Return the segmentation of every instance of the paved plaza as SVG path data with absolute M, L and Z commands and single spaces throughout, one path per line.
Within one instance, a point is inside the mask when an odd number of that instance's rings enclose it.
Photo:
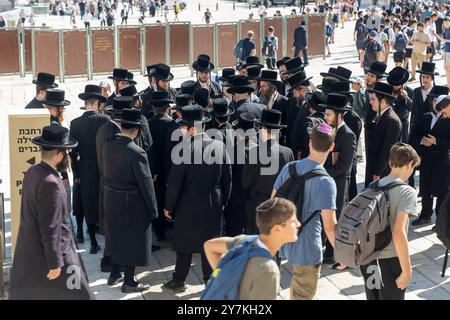
M 179 299 L 198 299 L 204 287 L 201 272 L 200 255 L 194 255 L 193 266 L 187 280 L 188 289 L 185 293 L 175 294 L 161 289 L 161 285 L 171 277 L 174 270 L 175 254 L 171 249 L 169 242 L 159 243 L 163 249 L 154 253 L 151 266 L 137 269 L 137 278 L 141 281 L 151 284 L 150 290 L 142 294 L 122 294 L 119 286 L 111 288 L 106 285 L 108 274 L 100 272 L 100 260 L 103 250 L 94 256 L 89 254 L 90 243 L 87 237 L 84 244 L 79 247 L 88 275 L 90 284 L 98 299 L 142 300 Z M 409 233 L 411 258 L 413 267 L 413 276 L 406 294 L 406 299 L 450 299 L 450 268 L 446 270 L 448 275 L 445 279 L 440 276 L 445 250 L 430 226 L 411 228 Z M 11 244 L 10 223 L 8 135 L 7 110 L 23 108 L 34 95 L 35 86 L 31 82 L 31 74 L 23 78 L 16 76 L 0 76 L 0 105 L 3 110 L 0 114 L 0 177 L 2 181 L 0 189 L 5 195 L 7 259 L 6 258 L 5 275 L 7 279 L 11 262 Z M 337 29 L 335 44 L 331 45 L 331 58 L 314 57 L 310 60 L 310 64 L 306 69 L 307 75 L 315 77 L 311 80 L 317 85 L 321 82 L 320 72 L 326 71 L 331 66 L 341 65 L 352 70 L 354 75 L 362 75 L 353 41 L 354 21 L 350 21 L 343 29 Z M 330 265 L 325 265 L 322 269 L 316 300 L 336 299 L 350 300 L 365 300 L 363 280 L 358 269 L 339 271 L 332 270 Z M 94 77 L 93 81 L 87 81 L 83 78 L 69 78 L 59 86 L 66 91 L 66 98 L 73 103 L 67 109 L 66 118 L 67 122 L 81 114 L 79 108 L 83 103 L 77 97 L 87 83 L 97 83 L 106 79 L 106 75 Z M 248 10 L 239 3 L 241 10 L 232 11 L 232 1 L 218 1 L 220 8 L 227 5 L 227 15 L 213 12 L 214 21 L 230 21 L 248 16 Z M 283 299 L 289 299 L 290 267 L 284 260 L 282 264 L 281 295 Z M 177 86 L 190 77 L 190 68 L 175 68 L 173 86 Z M 437 70 L 441 75 L 436 78 L 437 84 L 445 85 L 446 81 L 441 56 L 436 56 Z M 183 12 L 179 20 L 199 22 L 198 7 L 196 15 L 195 10 Z M 137 89 L 142 91 L 147 85 L 147 79 L 136 73 L 135 78 L 138 82 Z M 364 170 L 364 162 L 358 166 L 358 183 L 362 186 Z M 215 3 L 215 1 L 200 0 L 201 3 Z M 99 235 L 100 245 L 103 249 L 103 238 Z M 412 82 L 413 87 L 419 86 L 417 82 Z M 387 70 L 392 68 L 392 61 Z M 200 1 L 189 1 L 194 4 Z M 289 7 L 283 12 L 290 11 Z

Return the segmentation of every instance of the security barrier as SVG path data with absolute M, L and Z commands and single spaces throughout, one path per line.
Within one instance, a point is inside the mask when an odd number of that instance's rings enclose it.
M 115 67 L 121 67 L 145 73 L 145 65 L 162 62 L 174 66 L 191 66 L 192 62 L 201 52 L 210 55 L 217 69 L 233 66 L 237 63 L 233 53 L 233 49 L 238 40 L 245 38 L 251 29 L 254 33 L 254 40 L 256 44 L 256 55 L 262 58 L 261 49 L 269 27 L 273 25 L 278 41 L 277 58 L 293 55 L 294 32 L 302 20 L 306 22 L 309 55 L 322 55 L 325 59 L 325 14 L 308 14 L 304 15 L 281 17 L 271 17 L 258 20 L 243 20 L 236 22 L 222 22 L 211 25 L 194 25 L 184 22 L 160 24 L 153 24 L 142 26 L 119 26 L 84 29 L 56 30 L 48 28 L 13 28 L 0 31 L 0 41 L 5 49 L 0 52 L 0 74 L 19 73 L 23 77 L 28 71 L 34 75 L 42 70 L 59 76 L 60 83 L 68 76 L 87 76 L 88 79 L 92 79 L 93 74 L 108 73 Z

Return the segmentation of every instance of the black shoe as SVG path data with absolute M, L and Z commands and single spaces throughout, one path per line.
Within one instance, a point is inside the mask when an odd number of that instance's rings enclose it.
M 84 242 L 84 237 L 82 229 L 81 231 L 78 231 L 77 234 L 76 239 L 76 243 L 81 244 L 85 243 Z
M 431 230 L 434 232 L 436 232 L 436 225 L 434 225 Z
M 113 286 L 119 284 L 119 283 L 124 281 L 124 279 L 122 275 L 118 276 L 120 277 L 115 277 L 109 276 L 108 280 L 107 282 L 108 286 Z
M 111 257 L 107 256 L 109 257 L 103 257 L 101 260 L 101 272 L 105 272 L 110 273 L 112 270 Z
M 431 222 L 431 218 L 419 218 L 417 219 L 411 223 L 414 226 L 419 226 L 427 224 L 430 224 Z
M 183 292 L 187 289 L 184 282 L 178 282 L 173 279 L 163 284 L 162 288 L 170 290 L 177 292 Z
M 131 286 L 124 284 L 122 285 L 121 290 L 122 293 L 131 293 L 142 292 L 147 290 L 151 287 L 150 286 L 149 284 L 138 283 L 137 286 Z
M 90 254 L 97 254 L 100 250 L 101 249 L 99 245 L 97 244 L 93 245 L 91 245 L 90 252 Z
M 161 250 L 161 247 L 156 245 L 152 245 L 151 252 L 155 252 Z

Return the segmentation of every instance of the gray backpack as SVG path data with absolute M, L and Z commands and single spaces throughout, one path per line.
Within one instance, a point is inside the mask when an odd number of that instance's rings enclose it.
M 368 264 L 377 258 L 382 250 L 391 242 L 392 236 L 390 223 L 389 200 L 387 191 L 401 185 L 405 185 L 405 183 L 395 181 L 385 186 L 379 186 L 377 181 L 370 184 L 367 189 L 360 193 L 343 208 L 338 222 L 335 227 L 335 245 L 334 252 L 336 261 L 350 267 L 355 267 Z

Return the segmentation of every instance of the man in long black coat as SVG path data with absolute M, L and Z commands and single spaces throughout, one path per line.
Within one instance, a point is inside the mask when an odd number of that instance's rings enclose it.
M 446 118 L 442 115 L 441 110 L 447 107 L 450 102 L 445 94 L 438 97 L 431 95 L 433 112 L 425 114 L 420 124 L 416 125 L 411 132 L 413 136 L 414 146 L 418 152 L 421 158 L 420 173 L 420 194 L 422 198 L 422 208 L 421 213 L 418 219 L 412 222 L 414 226 L 431 223 L 431 219 L 433 212 L 433 198 L 437 198 L 435 209 L 436 214 L 437 214 L 450 184 L 450 118 Z
M 226 90 L 228 93 L 232 94 L 234 100 L 230 103 L 230 107 L 234 108 L 235 112 L 232 116 L 230 120 L 234 121 L 239 119 L 239 115 L 246 112 L 250 113 L 254 115 L 256 119 L 260 119 L 262 114 L 262 110 L 268 108 L 264 105 L 259 103 L 255 103 L 250 101 L 250 94 L 254 91 L 254 87 L 250 84 L 249 79 L 245 76 L 235 76 L 232 80 L 232 86 Z
M 369 138 L 370 144 L 366 146 L 368 149 L 368 154 L 366 168 L 365 186 L 367 187 L 372 181 L 378 180 L 389 174 L 390 170 L 389 163 L 389 155 L 391 147 L 396 143 L 400 141 L 402 125 L 400 120 L 390 105 L 390 102 L 394 99 L 392 86 L 388 84 L 377 82 L 373 89 L 369 89 L 371 106 L 373 111 L 377 113 L 377 117 L 373 120 L 374 122 Z
M 175 151 L 177 155 L 181 150 L 184 159 L 172 159 L 173 163 L 168 178 L 165 206 L 165 216 L 175 218 L 173 248 L 177 255 L 175 270 L 172 280 L 164 284 L 164 288 L 179 291 L 185 291 L 184 283 L 189 271 L 193 253 L 201 253 L 203 277 L 206 284 L 212 271 L 204 253 L 203 245 L 206 240 L 214 238 L 220 235 L 223 210 L 229 199 L 232 185 L 231 180 L 231 166 L 224 146 L 221 141 L 211 139 L 200 129 L 194 128 L 194 122 L 198 126 L 210 120 L 210 117 L 204 116 L 202 107 L 197 105 L 182 107 L 182 117 L 177 120 L 183 131 L 187 132 L 185 140 L 179 146 L 183 149 Z M 202 160 L 198 164 L 199 156 Z M 181 160 L 180 165 L 175 162 Z
M 104 202 L 109 233 L 110 235 L 113 266 L 108 282 L 109 285 L 116 285 L 121 279 L 120 266 L 124 266 L 125 272 L 125 278 L 121 290 L 124 293 L 145 291 L 150 286 L 134 281 L 135 266 L 146 266 L 150 265 L 152 235 L 151 224 L 158 214 L 152 177 L 146 153 L 132 141 L 137 137 L 141 122 L 141 112 L 136 109 L 124 109 L 122 114 L 121 123 L 122 135 L 115 140 L 108 143 L 103 147 L 103 159 L 108 160 L 103 163 L 104 185 Z
M 72 149 L 70 156 L 71 156 L 74 179 L 74 214 L 77 218 L 77 241 L 83 240 L 83 218 L 85 218 L 88 228 L 91 243 L 90 254 L 96 254 L 100 249 L 95 236 L 96 226 L 99 222 L 99 210 L 98 206 L 99 184 L 100 178 L 98 168 L 97 159 L 96 146 L 93 142 L 96 138 L 98 129 L 108 121 L 109 117 L 99 114 L 98 110 L 100 103 L 105 102 L 106 98 L 101 93 L 101 87 L 94 85 L 86 85 L 85 92 L 79 94 L 79 98 L 85 101 L 84 107 L 86 111 L 79 117 L 73 120 L 70 125 L 70 136 L 79 142 L 78 146 Z M 80 202 L 78 206 L 75 205 L 75 189 L 79 187 Z
M 85 275 L 80 257 L 77 253 L 71 230 L 70 218 L 67 211 L 66 190 L 57 172 L 67 168 L 68 164 L 68 155 L 66 150 L 76 146 L 77 142 L 69 137 L 68 129 L 57 126 L 48 126 L 43 128 L 43 135 L 33 138 L 32 142 L 42 147 L 42 162 L 33 166 L 25 173 L 22 192 L 21 217 L 11 274 L 11 280 L 9 292 L 9 300 L 34 300 L 38 299 L 47 300 L 60 300 L 94 299 Z
M 36 95 L 25 107 L 25 109 L 36 109 L 44 108 L 44 105 L 42 103 L 46 95 L 46 90 L 50 88 L 56 88 L 59 86 L 55 82 L 55 75 L 48 73 L 43 72 L 39 72 L 36 79 L 31 82 L 36 85 Z
M 211 73 L 215 68 L 214 64 L 211 62 L 211 58 L 205 54 L 201 54 L 196 58 L 198 59 L 192 63 L 192 69 L 196 71 L 197 81 L 194 88 L 194 91 L 199 88 L 203 88 L 208 90 L 210 99 L 222 97 L 221 89 L 219 84 L 211 79 Z
M 262 119 L 256 121 L 261 128 L 259 129 L 260 139 L 259 144 L 249 149 L 250 159 L 257 159 L 257 163 L 246 163 L 243 168 L 241 179 L 242 186 L 247 190 L 247 195 L 245 203 L 246 218 L 247 218 L 246 234 L 260 234 L 256 224 L 256 207 L 261 203 L 270 198 L 273 189 L 273 185 L 281 169 L 289 162 L 294 161 L 294 157 L 291 149 L 280 145 L 277 140 L 277 136 L 280 129 L 286 126 L 281 124 L 282 114 L 277 110 L 272 110 L 268 109 L 263 111 Z
M 103 159 L 103 148 L 105 144 L 116 139 L 117 135 L 121 133 L 120 122 L 122 111 L 126 108 L 132 108 L 133 104 L 133 99 L 130 97 L 114 97 L 112 105 L 108 106 L 105 110 L 112 118 L 99 129 L 96 136 L 96 149 L 98 168 L 100 176 L 99 193 L 99 225 L 100 231 L 105 237 L 105 241 L 104 256 L 101 262 L 101 268 L 102 272 L 111 272 L 111 251 L 108 230 L 105 216 L 106 214 L 103 205 L 103 196 L 104 192 L 103 188 L 104 182 L 104 177 L 103 170 L 105 161 L 109 161 L 109 159 Z

